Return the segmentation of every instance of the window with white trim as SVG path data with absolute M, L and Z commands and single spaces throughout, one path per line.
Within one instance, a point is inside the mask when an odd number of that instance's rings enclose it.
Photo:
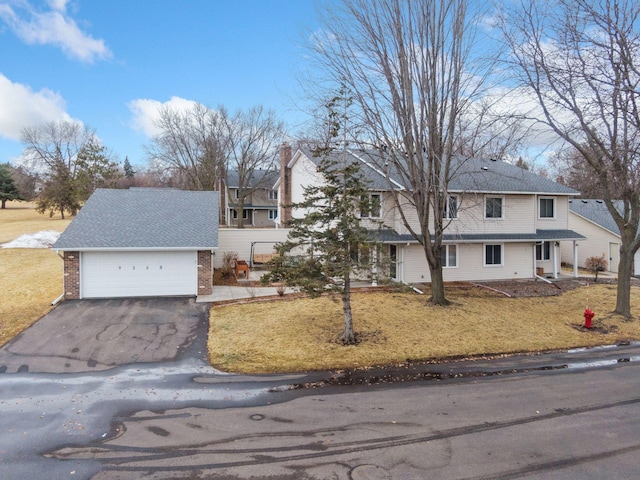
M 441 263 L 443 268 L 452 268 L 457 267 L 457 245 L 453 244 L 445 244 L 447 245 L 442 245 L 441 250 Z
M 239 189 L 235 189 L 234 191 L 234 195 L 235 199 L 239 199 Z
M 540 197 L 539 200 L 539 218 L 543 219 L 551 219 L 555 218 L 555 199 L 552 197 Z
M 453 195 L 449 195 L 445 204 L 444 219 L 454 219 L 458 218 L 458 200 L 457 196 Z
M 272 200 L 277 200 L 278 198 L 278 191 L 276 190 L 270 190 L 269 193 L 269 199 Z
M 362 208 L 360 214 L 361 218 L 381 218 L 382 198 L 380 194 L 370 194 L 368 200 L 368 209 Z M 362 199 L 365 200 L 366 196 Z
M 243 209 L 243 214 L 242 216 L 243 220 L 247 220 L 249 215 L 249 210 L 247 209 Z M 237 210 L 233 209 L 232 212 L 233 219 L 238 219 L 238 214 Z
M 551 246 L 550 242 L 545 241 L 536 243 L 536 260 L 540 261 L 549 260 L 551 259 Z
M 499 266 L 503 265 L 503 248 L 502 244 L 486 244 L 484 247 L 484 266 Z
M 485 197 L 485 219 L 503 219 L 503 205 L 504 201 L 503 197 Z
M 268 216 L 269 220 L 276 220 L 278 212 L 277 209 L 270 209 L 268 212 Z

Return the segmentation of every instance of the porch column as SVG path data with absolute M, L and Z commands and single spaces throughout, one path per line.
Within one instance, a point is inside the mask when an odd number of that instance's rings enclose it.
M 559 258 L 558 251 L 558 242 L 554 241 L 553 244 L 553 278 L 556 279 L 558 278 L 558 256 Z
M 578 270 L 578 243 L 574 239 L 573 244 L 573 275 L 574 279 L 579 277 Z

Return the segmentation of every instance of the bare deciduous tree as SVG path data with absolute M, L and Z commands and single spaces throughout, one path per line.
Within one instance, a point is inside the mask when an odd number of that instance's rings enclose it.
M 591 0 L 529 0 L 504 13 L 501 24 L 505 39 L 511 51 L 511 71 L 518 72 L 523 86 L 533 94 L 542 109 L 542 116 L 539 120 L 582 157 L 585 168 L 599 181 L 602 198 L 620 231 L 621 241 L 616 313 L 630 317 L 630 283 L 633 256 L 640 246 L 640 239 L 637 235 L 640 222 L 640 60 L 640 4 L 633 0 L 609 0 L 595 2 Z M 614 201 L 619 196 L 624 208 L 616 209 Z
M 213 110 L 201 104 L 195 104 L 192 108 L 186 111 L 179 111 L 166 106 L 162 107 L 159 119 L 155 124 L 161 131 L 146 148 L 147 155 L 152 162 L 165 164 L 177 173 L 183 182 L 182 188 L 193 190 L 217 190 L 226 170 L 226 158 L 228 149 L 226 130 L 223 118 L 227 113 L 222 108 L 218 111 Z
M 447 225 L 445 214 L 449 184 L 455 173 L 454 158 L 465 153 L 478 154 L 499 131 L 502 124 L 490 116 L 492 102 L 479 102 L 490 73 L 490 64 L 480 57 L 472 54 L 479 18 L 470 14 L 466 0 L 345 0 L 341 8 L 331 8 L 324 11 L 323 37 L 316 37 L 313 46 L 317 59 L 334 82 L 344 84 L 353 94 L 354 107 L 359 110 L 358 128 L 371 143 L 384 146 L 383 162 L 378 167 L 394 174 L 405 188 L 403 192 L 391 187 L 396 207 L 407 230 L 422 244 L 431 275 L 432 303 L 446 306 L 441 259 L 443 233 Z M 412 224 L 409 214 L 410 209 L 417 212 L 419 225 Z
M 274 174 L 278 165 L 277 160 L 278 150 L 284 134 L 284 124 L 277 119 L 274 111 L 265 111 L 262 106 L 255 106 L 245 112 L 239 111 L 232 117 L 224 116 L 227 131 L 229 151 L 227 169 L 237 172 L 238 192 L 236 200 L 237 222 L 237 228 L 243 228 L 244 224 L 242 212 L 247 198 L 258 190 L 268 189 L 275 183 Z
M 60 162 L 66 166 L 73 178 L 76 172 L 76 161 L 78 154 L 90 141 L 95 139 L 95 131 L 78 123 L 65 121 L 59 121 L 30 126 L 23 129 L 21 139 L 24 146 L 24 156 L 28 165 L 37 171 L 52 171 L 61 166 Z

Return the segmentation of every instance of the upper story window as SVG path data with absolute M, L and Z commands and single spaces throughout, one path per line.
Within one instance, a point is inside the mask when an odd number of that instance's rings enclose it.
M 382 203 L 382 199 L 380 194 L 370 194 L 369 199 L 368 210 L 363 208 L 360 213 L 361 218 L 381 218 Z
M 445 204 L 444 219 L 454 219 L 458 218 L 458 200 L 457 196 L 453 195 L 449 195 Z
M 277 200 L 278 198 L 278 191 L 276 190 L 270 190 L 269 193 L 269 200 Z
M 539 200 L 539 218 L 543 218 L 550 219 L 555 218 L 555 203 L 554 198 L 545 197 L 541 197 Z
M 503 205 L 504 201 L 503 197 L 485 197 L 485 218 L 490 219 L 503 219 Z
M 234 191 L 234 195 L 235 199 L 239 199 L 239 189 L 235 189 Z

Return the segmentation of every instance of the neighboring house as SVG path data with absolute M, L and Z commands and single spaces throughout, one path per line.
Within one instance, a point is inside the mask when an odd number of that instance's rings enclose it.
M 578 195 L 577 191 L 505 162 L 486 159 L 471 159 L 454 165 L 458 175 L 450 182 L 445 234 L 442 251 L 444 281 L 461 281 L 515 279 L 530 279 L 543 274 L 557 278 L 560 270 L 560 244 L 567 244 L 577 257 L 577 241 L 585 238 L 571 230 L 568 225 L 569 197 Z M 391 187 L 409 199 L 409 193 L 398 179 L 390 175 L 391 186 L 384 173 L 375 166 L 384 164 L 384 151 L 334 151 L 340 159 L 361 164 L 363 173 L 369 179 L 373 209 L 362 216 L 380 221 L 385 225 L 380 233 L 390 265 L 388 273 L 392 279 L 408 283 L 430 282 L 430 275 L 423 248 L 405 227 L 392 199 Z M 292 155 L 291 148 L 285 144 L 281 147 L 281 175 L 275 186 L 280 189 L 280 217 L 283 226 L 293 216 L 304 215 L 283 206 L 302 201 L 305 186 L 322 181 L 316 169 L 320 158 L 315 157 L 308 151 L 300 149 Z M 405 212 L 413 226 L 418 226 L 416 213 L 407 200 Z
M 240 188 L 239 176 L 237 171 L 229 171 L 224 189 L 225 207 L 224 217 L 226 226 L 235 226 L 238 222 L 238 216 L 242 214 L 244 226 L 253 227 L 275 227 L 277 222 L 278 206 L 278 190 L 271 188 L 278 178 L 279 173 L 275 171 L 256 170 L 252 176 L 251 180 L 245 188 L 248 192 L 244 200 L 243 208 L 241 213 L 238 203 Z
M 64 267 L 64 294 L 66 299 L 124 297 L 208 295 L 212 290 L 212 255 L 218 244 L 218 192 L 186 191 L 167 189 L 132 188 L 127 190 L 97 189 L 92 195 L 52 248 L 63 253 Z
M 598 199 L 574 199 L 570 201 L 569 227 L 586 237 L 585 240 L 581 241 L 577 261 L 578 266 L 584 268 L 586 258 L 603 255 L 608 262 L 610 272 L 617 273 L 620 259 L 619 255 L 621 240 L 619 229 L 604 202 Z M 640 252 L 637 252 L 634 258 L 634 275 L 640 275 Z M 563 262 L 573 264 L 573 259 L 570 252 L 563 248 L 562 253 Z M 620 202 L 616 204 L 616 208 L 621 210 L 624 205 Z

